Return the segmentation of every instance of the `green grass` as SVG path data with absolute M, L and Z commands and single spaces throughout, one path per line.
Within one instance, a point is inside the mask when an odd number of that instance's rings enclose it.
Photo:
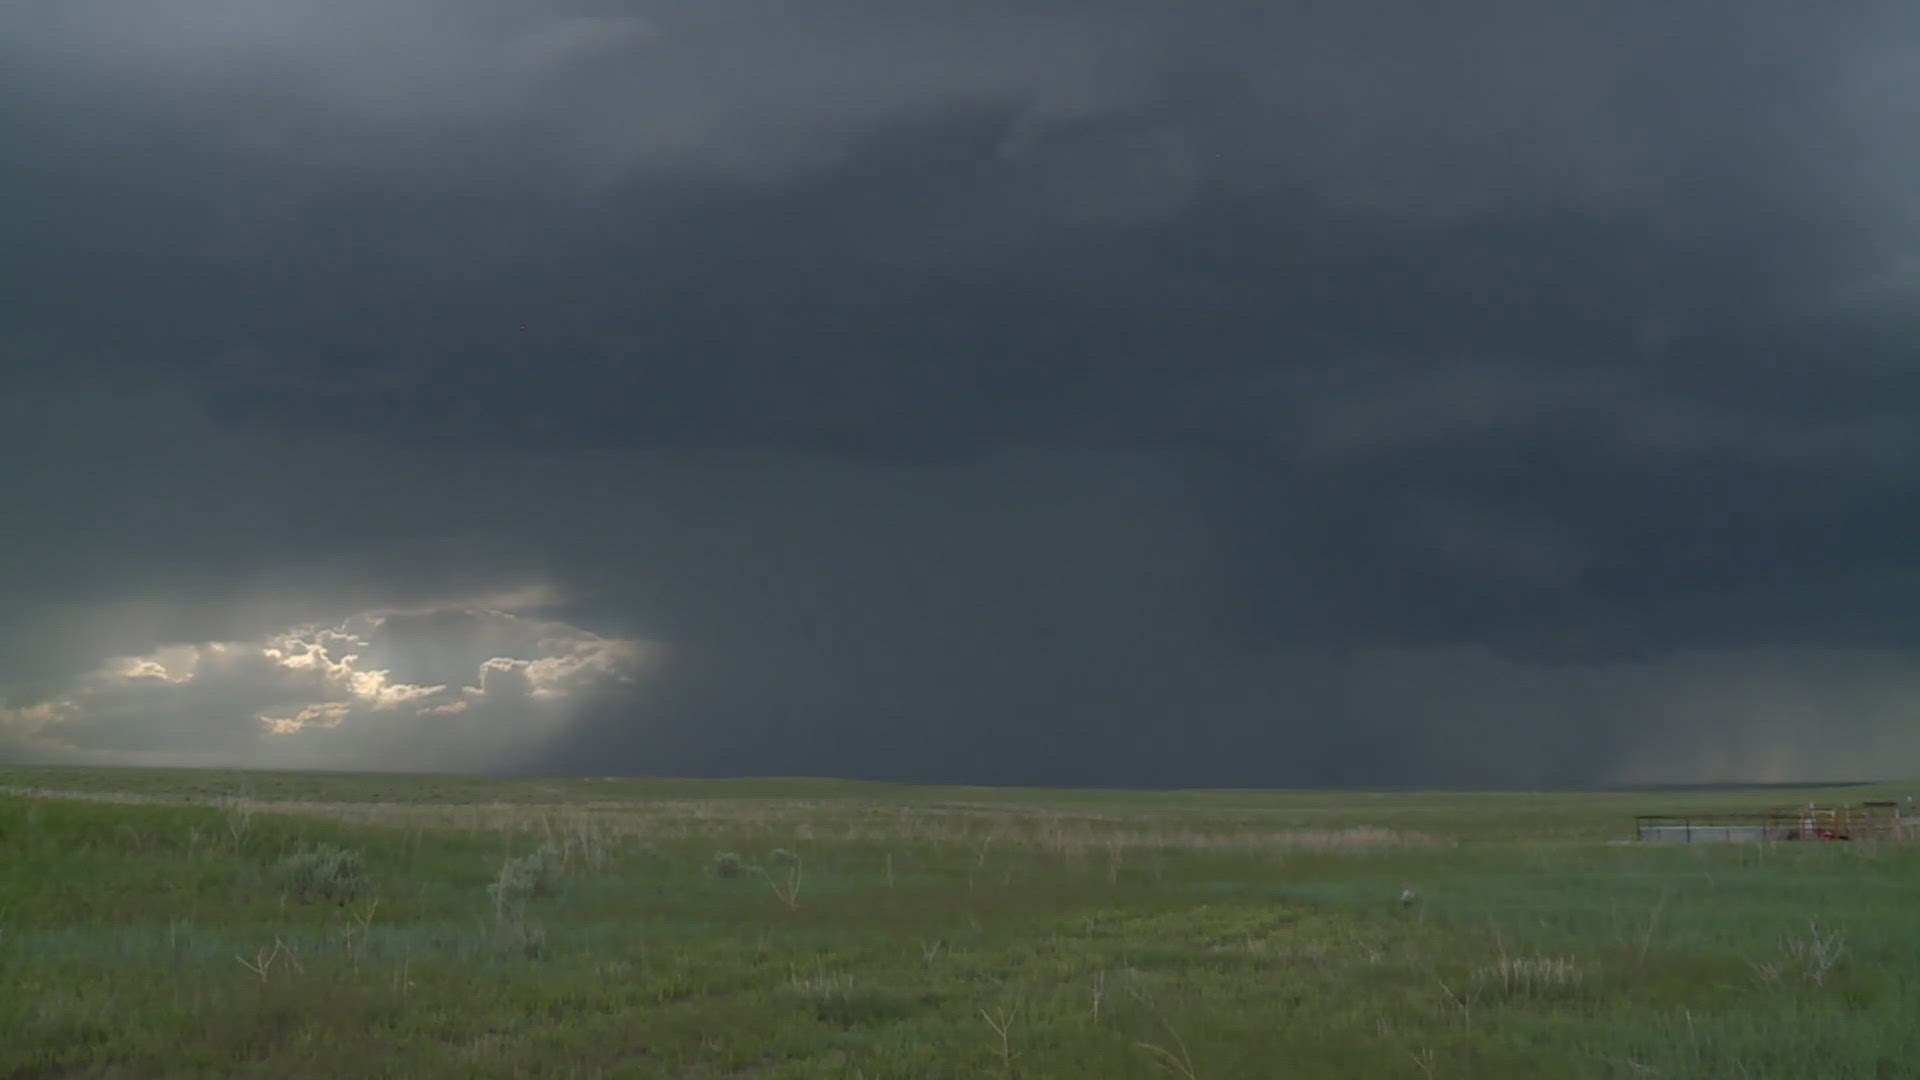
M 1920 845 L 1633 846 L 1631 815 L 1905 795 L 1895 786 L 1830 792 L 1588 793 L 1106 792 L 914 787 L 821 780 L 526 780 L 309 774 L 19 769 L 1 771 L 0 902 L 0 1077 L 212 1075 L 846 1077 L 1915 1077 L 1920 1065 Z M 329 843 L 359 856 L 352 889 L 290 891 L 289 859 Z M 543 846 L 562 869 L 550 888 L 523 873 Z M 739 853 L 741 873 L 716 872 L 723 851 Z

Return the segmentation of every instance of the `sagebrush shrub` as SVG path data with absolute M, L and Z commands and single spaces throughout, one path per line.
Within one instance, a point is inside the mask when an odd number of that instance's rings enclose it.
M 493 896 L 497 925 L 508 946 L 531 959 L 545 954 L 546 936 L 544 926 L 530 917 L 529 908 L 532 898 L 551 895 L 556 889 L 565 869 L 565 854 L 557 845 L 547 844 L 530 853 L 504 861 L 489 890 Z
M 276 881 L 291 898 L 304 902 L 348 903 L 366 892 L 370 888 L 362 858 L 358 853 L 327 842 L 320 843 L 294 852 L 282 859 L 276 868 Z
M 564 873 L 564 854 L 557 846 L 547 844 L 519 858 L 510 858 L 504 862 L 491 888 L 498 904 L 524 903 L 527 899 L 552 895 Z

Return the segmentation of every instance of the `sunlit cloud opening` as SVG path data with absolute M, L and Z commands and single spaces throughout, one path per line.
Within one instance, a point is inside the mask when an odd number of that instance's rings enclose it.
M 617 694 L 630 696 L 665 653 L 657 642 L 608 637 L 530 612 L 555 599 L 544 590 L 523 590 L 467 600 L 367 610 L 336 624 L 291 626 L 258 640 L 169 644 L 142 655 L 109 658 L 58 696 L 0 712 L 0 746 L 32 759 L 96 762 L 481 770 L 498 767 L 565 731 L 583 708 Z

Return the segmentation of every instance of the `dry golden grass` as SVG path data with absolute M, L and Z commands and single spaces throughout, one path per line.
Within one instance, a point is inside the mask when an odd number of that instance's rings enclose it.
M 453 829 L 553 836 L 592 836 L 596 844 L 651 840 L 696 839 L 709 834 L 862 843 L 964 843 L 982 857 L 999 850 L 1049 853 L 1069 857 L 1148 850 L 1318 852 L 1450 845 L 1453 840 L 1429 834 L 1374 826 L 1196 829 L 1184 817 L 1149 814 L 1065 814 L 1052 810 L 948 804 L 927 807 L 863 806 L 830 800 L 677 799 L 640 801 L 437 803 L 290 800 L 7 787 L 0 787 L 0 794 L 124 805 L 210 806 L 238 815 L 265 813 L 287 814 L 357 825 Z

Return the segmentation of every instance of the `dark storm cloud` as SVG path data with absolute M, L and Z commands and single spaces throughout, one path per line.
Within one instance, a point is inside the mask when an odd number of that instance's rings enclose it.
M 0 180 L 13 239 L 0 259 L 7 347 L 23 380 L 1 439 L 48 467 L 19 477 L 4 618 L 9 708 L 44 708 L 112 658 L 347 619 L 364 610 L 554 585 L 573 624 L 672 646 L 643 707 L 597 704 L 539 753 L 570 769 L 617 757 L 631 767 L 1070 780 L 1575 779 L 1662 768 L 1643 740 L 1699 711 L 1698 732 L 1733 731 L 1766 695 L 1872 734 L 1897 714 L 1914 634 L 1913 487 L 1920 192 L 1920 29 L 1901 6 L 1683 5 L 1147 5 L 335 4 L 194 0 L 181 4 L 27 4 L 0 11 L 0 133 L 20 164 Z M 1722 776 L 1820 767 L 1779 718 L 1729 758 L 1690 745 L 1679 757 Z M 1464 731 L 1490 758 L 1448 757 Z

